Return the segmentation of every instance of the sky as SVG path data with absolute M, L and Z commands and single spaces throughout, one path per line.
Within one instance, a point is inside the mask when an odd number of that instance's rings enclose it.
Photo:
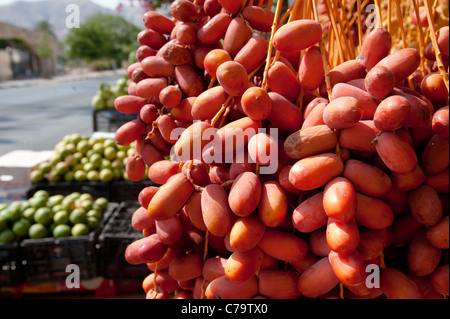
M 90 0 L 93 2 L 103 6 L 114 10 L 120 2 L 120 0 Z M 18 1 L 20 0 L 0 0 L 0 6 L 3 5 L 7 5 Z M 41 1 L 43 0 L 23 0 L 21 1 L 32 2 Z M 123 1 L 121 2 L 125 2 L 127 1 Z

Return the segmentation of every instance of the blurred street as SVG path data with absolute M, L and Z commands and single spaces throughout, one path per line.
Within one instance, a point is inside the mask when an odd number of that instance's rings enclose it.
M 117 70 L 56 77 L 48 80 L 43 79 L 23 80 L 0 82 L 0 156 L 14 150 L 52 150 L 57 143 L 67 134 L 76 133 L 89 135 L 93 133 L 92 107 L 90 103 L 92 98 L 96 93 L 100 83 L 104 82 L 112 85 L 125 74 L 125 70 Z

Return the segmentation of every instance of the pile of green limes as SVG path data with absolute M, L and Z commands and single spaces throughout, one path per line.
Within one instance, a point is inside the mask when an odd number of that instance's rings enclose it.
M 94 200 L 91 194 L 74 192 L 66 196 L 62 195 L 54 195 L 50 196 L 48 192 L 44 190 L 39 190 L 30 199 L 15 201 L 8 204 L 4 203 L 0 204 L 0 243 L 5 243 L 12 242 L 18 239 L 39 239 L 52 236 L 57 238 L 73 236 L 80 236 L 87 235 L 93 230 L 99 227 L 99 223 L 108 205 L 108 199 L 101 197 Z

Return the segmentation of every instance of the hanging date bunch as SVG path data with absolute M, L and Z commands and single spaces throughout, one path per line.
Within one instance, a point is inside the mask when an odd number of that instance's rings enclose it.
M 128 67 L 129 94 L 115 99 L 115 108 L 121 113 L 138 113 L 137 118 L 123 125 L 115 133 L 116 143 L 125 145 L 135 142 L 136 152 L 128 157 L 127 174 L 131 180 L 140 181 L 148 168 L 148 177 L 160 186 L 143 188 L 137 199 L 141 206 L 132 216 L 132 227 L 145 235 L 128 246 L 124 257 L 131 264 L 147 264 L 150 273 L 141 285 L 148 298 L 222 298 L 248 299 L 257 298 L 357 298 L 376 299 L 447 298 L 449 293 L 449 113 L 448 104 L 449 32 L 444 1 L 366 1 L 296 0 L 287 5 L 280 0 L 276 4 L 269 0 L 175 0 L 170 5 L 170 17 L 153 10 L 142 15 L 145 27 L 137 36 L 140 47 L 136 53 L 138 62 Z

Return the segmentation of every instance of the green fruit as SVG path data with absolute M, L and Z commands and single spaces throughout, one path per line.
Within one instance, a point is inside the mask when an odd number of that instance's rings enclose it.
M 93 153 L 89 158 L 89 162 L 92 164 L 94 168 L 99 168 L 102 162 L 102 155 L 98 153 Z M 96 145 L 98 145 L 97 143 Z
M 78 170 L 76 171 L 75 171 L 74 175 L 74 179 L 79 182 L 83 182 L 87 180 L 86 173 L 84 170 Z
M 63 175 L 69 171 L 69 165 L 64 161 L 56 164 L 55 169 L 55 170 L 59 175 Z
M 20 208 L 12 206 L 10 206 L 4 210 L 3 213 L 8 221 L 13 222 L 17 221 L 18 220 L 21 218 L 21 213 Z
M 92 149 L 94 152 L 95 153 L 100 154 L 98 155 L 103 155 L 104 150 L 103 141 L 100 141 L 98 142 L 94 144 L 93 143 Z
M 78 223 L 74 225 L 71 230 L 71 234 L 74 236 L 81 236 L 88 235 L 89 233 L 89 228 L 86 224 L 82 223 Z
M 52 166 L 50 162 L 44 162 L 40 164 L 39 163 L 38 169 L 44 174 L 49 173 L 52 167 Z
M 106 159 L 112 160 L 116 158 L 116 154 L 117 152 L 115 147 L 113 146 L 109 146 L 104 149 L 104 153 L 103 154 Z
M 73 166 L 78 163 L 78 159 L 75 156 L 75 154 L 69 154 L 64 160 L 64 161 L 69 167 Z M 76 153 L 79 154 L 81 153 Z
M 54 195 L 48 198 L 47 202 L 47 206 L 49 207 L 53 207 L 61 204 L 64 198 L 64 195 L 58 194 L 59 195 Z
M 79 153 L 84 154 L 90 149 L 90 146 L 88 141 L 86 140 L 80 140 L 82 141 L 78 142 L 76 148 Z
M 33 197 L 29 199 L 31 206 L 32 207 L 36 209 L 40 208 L 45 206 L 47 201 L 47 198 L 41 196 L 40 198 L 39 196 L 37 197 L 33 196 Z
M 45 190 L 39 190 L 34 193 L 33 197 L 42 197 L 46 199 L 47 200 L 50 196 L 49 192 Z
M 117 160 L 112 161 L 111 163 L 111 167 L 114 169 L 122 169 L 123 167 L 123 160 L 115 159 Z
M 91 100 L 91 105 L 93 108 L 98 110 L 106 108 L 105 107 L 105 102 L 102 96 L 100 95 L 95 95 Z
M 74 166 L 78 163 L 80 162 L 81 158 L 83 158 L 84 154 L 78 151 L 77 152 L 73 154 L 73 158 L 76 160 L 76 164 L 75 162 Z
M 80 208 L 76 208 L 70 213 L 69 218 L 70 222 L 75 225 L 75 224 L 80 223 L 84 223 L 87 221 L 87 217 L 86 212 L 84 209 Z
M 14 233 L 16 235 L 20 237 L 24 237 L 27 235 L 28 231 L 31 226 L 31 222 L 27 219 L 25 218 L 21 218 L 13 224 L 12 230 Z
M 30 179 L 32 182 L 33 183 L 38 183 L 43 181 L 44 179 L 44 173 L 40 170 L 33 170 L 30 174 Z
M 79 199 L 84 201 L 85 200 L 90 201 L 94 201 L 94 199 L 92 195 L 93 194 L 87 193 L 81 193 L 79 197 Z
M 10 243 L 14 241 L 15 240 L 15 236 L 13 231 L 9 229 L 6 229 L 1 232 L 0 233 L 0 243 Z
M 48 235 L 48 231 L 46 227 L 43 225 L 39 223 L 38 223 L 31 225 L 28 232 L 28 236 L 32 239 L 39 239 L 44 238 Z
M 99 177 L 100 181 L 107 183 L 108 182 L 112 181 L 114 178 L 115 177 L 113 171 L 110 169 L 105 169 L 107 168 L 103 169 L 99 172 Z
M 64 146 L 64 149 L 68 151 L 70 155 L 75 153 L 76 152 L 76 148 L 77 138 L 74 134 L 73 136 L 70 136 L 70 140 L 69 143 Z
M 94 164 L 90 162 L 88 162 L 83 165 L 83 170 L 87 173 L 91 171 L 95 170 Z
M 60 148 L 56 153 L 56 157 L 59 161 L 63 161 L 65 158 L 67 156 L 72 153 L 70 152 L 71 151 L 65 148 Z
M 114 147 L 116 150 L 117 146 L 116 142 L 112 139 L 108 138 L 109 139 L 105 139 L 105 141 L 103 143 L 104 148 L 106 149 L 108 147 Z
M 70 171 L 65 174 L 64 175 L 63 180 L 67 182 L 71 182 L 75 180 L 75 173 L 72 171 Z
M 29 207 L 31 208 L 27 208 L 22 214 L 23 217 L 31 221 L 34 221 L 34 214 L 36 210 L 34 207 Z
M 86 176 L 88 181 L 93 181 L 91 182 L 99 181 L 99 172 L 95 171 L 91 170 L 93 171 L 89 171 Z
M 68 211 L 68 212 L 72 211 L 75 207 L 75 199 L 68 197 L 66 197 L 63 201 L 61 205 L 61 209 L 64 210 Z
M 60 225 L 56 225 L 52 232 L 53 236 L 56 238 L 68 237 L 71 236 L 71 230 L 72 230 L 70 226 L 65 224 L 58 224 Z
M 92 217 L 87 217 L 87 226 L 88 226 L 90 230 L 96 229 L 99 225 L 99 219 L 95 217 L 91 216 Z
M 126 152 L 121 150 L 119 151 L 117 151 L 116 155 L 116 159 L 121 160 L 125 159 L 127 156 Z
M 93 202 L 91 200 L 83 199 L 78 199 L 76 203 L 76 207 L 84 209 L 86 211 L 88 211 L 93 208 Z
M 107 199 L 103 197 L 100 197 L 96 199 L 93 204 L 94 209 L 98 209 L 98 210 L 102 211 L 106 209 L 108 205 L 108 201 Z
M 34 221 L 43 225 L 49 225 L 53 220 L 53 214 L 52 210 L 48 207 L 42 207 L 38 209 L 37 209 L 35 213 L 34 214 Z
M 80 198 L 81 194 L 80 192 L 73 192 L 67 196 L 65 197 L 67 198 L 75 200 Z
M 58 172 L 54 170 L 52 170 L 48 173 L 47 173 L 46 177 L 49 182 L 55 182 L 55 183 L 60 181 L 61 178 Z
M 54 214 L 53 219 L 54 223 L 58 225 L 63 224 L 68 224 L 70 220 L 69 219 L 69 215 L 68 211 L 64 210 L 60 210 Z
M 88 220 L 90 218 L 88 217 L 93 217 L 97 219 L 98 220 L 100 220 L 102 215 L 101 211 L 97 209 L 92 209 L 88 211 L 86 215 L 87 215 Z
M 106 169 L 104 168 L 110 169 L 112 168 L 111 161 L 107 159 L 103 158 L 101 162 L 101 164 L 99 168 L 100 170 L 102 169 Z

